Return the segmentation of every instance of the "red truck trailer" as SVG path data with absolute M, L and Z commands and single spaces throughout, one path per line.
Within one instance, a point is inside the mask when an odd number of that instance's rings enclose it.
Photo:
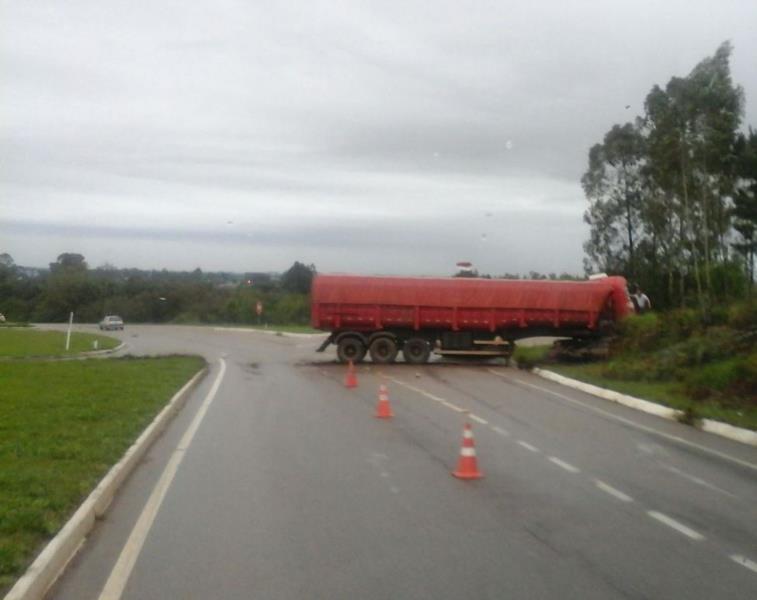
M 311 323 L 314 328 L 332 332 L 318 351 L 322 352 L 330 344 L 336 344 L 339 361 L 361 362 L 368 352 L 375 363 L 392 363 L 401 351 L 406 362 L 418 364 L 428 361 L 430 354 L 491 357 L 512 355 L 516 339 L 538 336 L 556 336 L 584 340 L 596 339 L 607 333 L 614 323 L 633 311 L 628 295 L 625 278 L 605 277 L 587 281 L 507 280 L 469 278 L 375 277 L 344 275 L 316 275 L 312 285 Z

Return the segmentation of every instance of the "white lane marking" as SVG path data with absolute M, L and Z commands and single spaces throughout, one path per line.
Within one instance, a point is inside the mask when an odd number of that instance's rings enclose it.
M 548 460 L 553 463 L 567 471 L 573 473 L 579 473 L 580 469 L 558 458 L 553 456 L 549 456 Z
M 403 381 L 392 377 L 386 377 L 390 380 L 408 389 L 424 396 L 425 397 L 435 401 L 452 410 L 459 413 L 465 412 L 466 410 L 444 399 Z
M 540 450 L 536 447 L 522 440 L 518 440 L 518 444 L 524 448 L 532 452 L 539 452 Z
M 663 468 L 688 480 L 696 484 L 733 498 L 737 498 L 737 496 L 726 490 L 712 484 L 698 477 L 689 474 L 682 470 L 670 465 L 661 462 Z
M 470 419 L 480 424 L 484 425 L 488 425 L 489 423 L 488 421 L 470 412 L 469 417 Z
M 594 480 L 596 486 L 601 490 L 618 499 L 625 502 L 632 502 L 633 498 L 624 493 L 610 485 L 598 479 Z
M 221 358 L 219 372 L 211 388 L 199 408 L 197 413 L 174 450 L 162 474 L 143 509 L 99 597 L 100 600 L 118 600 L 121 596 L 151 527 L 166 494 L 184 457 L 187 450 L 219 388 L 225 373 L 226 367 L 225 361 Z
M 636 443 L 639 451 L 650 456 L 650 459 L 657 465 L 694 483 L 723 494 L 731 498 L 738 498 L 738 496 L 726 490 L 712 484 L 699 477 L 690 474 L 672 465 L 661 460 L 660 457 L 670 458 L 671 453 L 657 444 Z
M 462 408 L 454 404 L 447 401 L 441 401 L 441 404 L 446 407 L 456 412 L 461 413 L 465 412 L 465 409 Z
M 647 511 L 647 514 L 651 517 L 681 533 L 693 540 L 700 541 L 706 539 L 703 535 L 670 517 L 656 511 Z
M 730 556 L 733 561 L 739 564 L 756 573 L 757 573 L 757 563 L 751 560 L 744 556 L 735 554 Z
M 497 426 L 493 426 L 492 429 L 498 434 L 504 437 L 508 437 L 510 435 L 508 431 L 504 429 Z
M 653 428 L 645 426 L 631 420 L 602 409 L 580 401 L 563 394 L 535 384 L 516 378 L 508 377 L 490 368 L 489 372 L 506 380 L 524 385 L 552 395 L 568 402 L 582 407 L 632 427 L 699 450 L 750 469 L 757 470 L 757 464 L 742 460 L 729 455 L 674 435 L 668 434 Z

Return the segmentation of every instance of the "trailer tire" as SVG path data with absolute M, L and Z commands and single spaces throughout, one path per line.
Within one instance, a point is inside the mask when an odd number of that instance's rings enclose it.
M 357 363 L 361 362 L 364 358 L 366 353 L 366 347 L 364 343 L 359 337 L 347 336 L 341 338 L 337 345 L 337 355 L 339 362 L 344 363 L 350 362 Z
M 398 353 L 398 347 L 395 339 L 387 336 L 382 336 L 374 339 L 370 345 L 369 350 L 372 361 L 379 364 L 386 364 L 394 362 Z
M 420 338 L 412 338 L 405 341 L 403 345 L 402 350 L 405 361 L 410 364 L 424 364 L 428 362 L 431 351 L 430 345 L 427 340 Z

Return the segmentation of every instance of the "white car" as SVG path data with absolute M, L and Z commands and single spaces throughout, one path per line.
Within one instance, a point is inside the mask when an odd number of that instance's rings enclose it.
M 120 316 L 111 315 L 105 317 L 99 324 L 99 330 L 124 330 L 124 325 L 123 321 Z

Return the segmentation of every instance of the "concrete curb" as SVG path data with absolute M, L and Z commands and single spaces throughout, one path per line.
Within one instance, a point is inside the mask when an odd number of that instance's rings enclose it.
M 82 360 L 93 358 L 104 358 L 128 347 L 127 342 L 123 342 L 116 347 L 111 349 L 94 351 L 83 352 L 69 356 L 58 356 L 54 355 L 46 356 L 42 356 L 0 357 L 0 362 L 44 361 L 55 362 Z
M 119 345 L 113 348 L 109 349 L 92 351 L 88 351 L 80 353 L 81 356 L 92 357 L 109 355 L 118 352 L 123 349 L 127 346 L 127 342 L 121 342 Z
M 96 519 L 104 514 L 120 486 L 134 469 L 151 445 L 159 436 L 174 416 L 184 405 L 190 393 L 208 373 L 208 365 L 197 373 L 178 391 L 133 444 L 129 448 L 119 462 L 114 465 L 59 532 L 47 545 L 7 594 L 3 600 L 41 600 L 83 543 L 88 533 L 93 529 Z
M 532 372 L 541 377 L 604 399 L 647 413 L 670 420 L 677 420 L 683 415 L 683 411 L 678 410 L 648 401 L 583 382 L 540 368 L 533 368 Z M 703 431 L 724 437 L 748 445 L 757 446 L 757 432 L 704 418 L 698 428 Z

